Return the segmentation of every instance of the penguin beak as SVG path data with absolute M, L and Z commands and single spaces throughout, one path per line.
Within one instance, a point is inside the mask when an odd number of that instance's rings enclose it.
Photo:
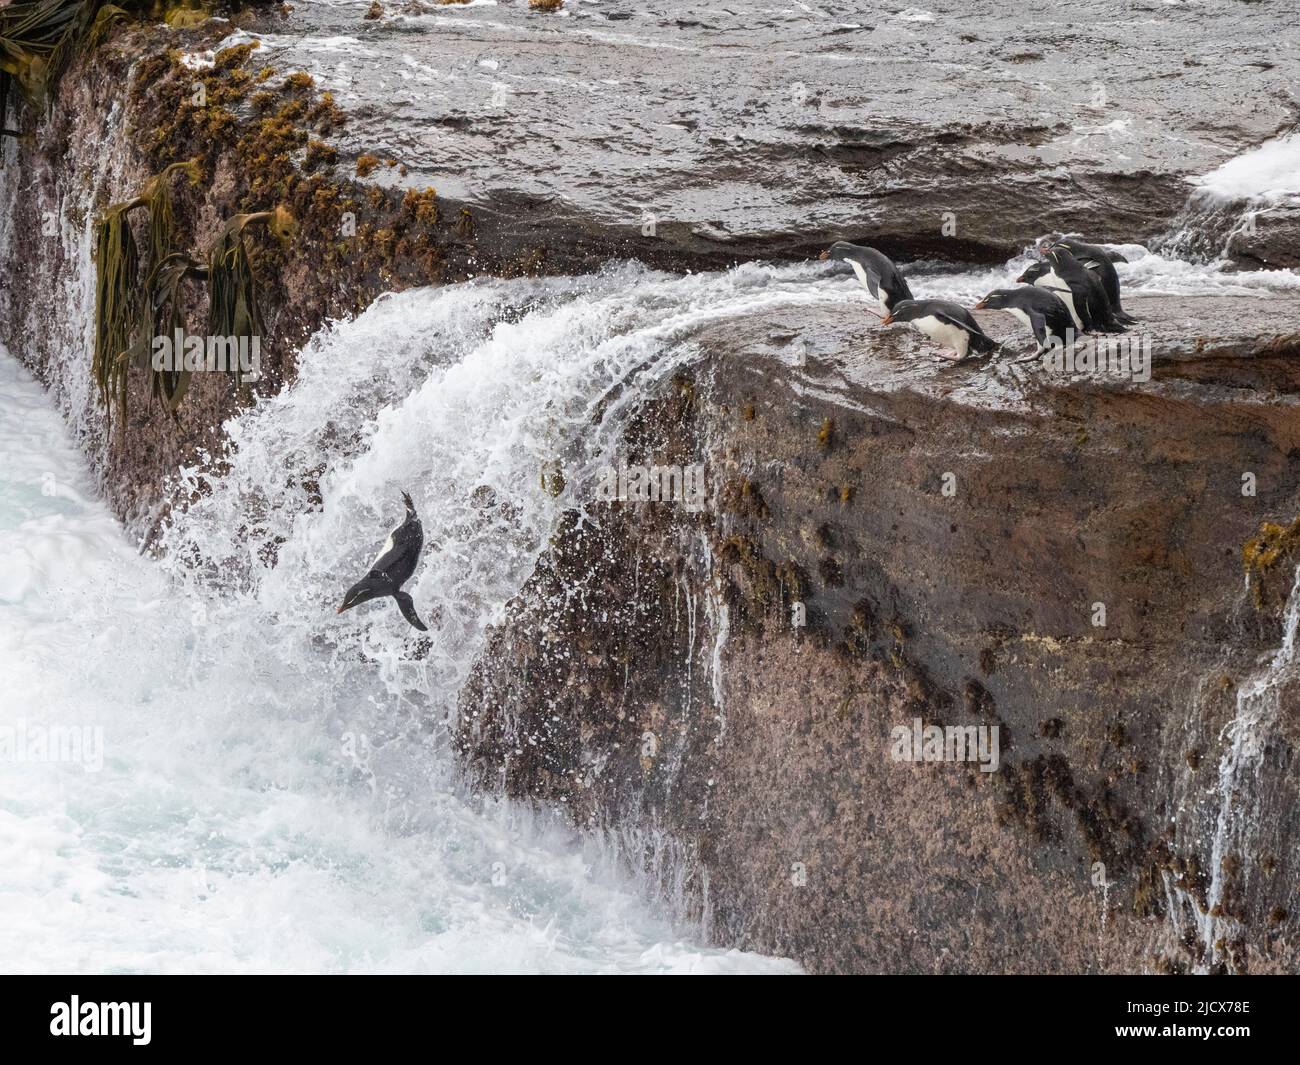
M 830 254 L 829 250 L 824 250 L 818 257 L 819 261 L 824 261 L 830 258 Z
M 882 325 L 888 325 L 893 324 L 894 319 L 892 313 L 888 313 L 882 320 Z
M 973 309 L 986 309 L 986 299 L 982 299 L 973 305 Z
M 346 607 L 342 607 L 336 608 L 336 615 L 341 614 L 345 611 Z

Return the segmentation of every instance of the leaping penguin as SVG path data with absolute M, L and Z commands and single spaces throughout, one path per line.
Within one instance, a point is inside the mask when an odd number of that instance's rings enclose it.
M 887 316 L 898 302 L 914 298 L 907 283 L 892 261 L 874 248 L 839 241 L 818 257 L 822 260 L 830 259 L 848 262 L 862 285 L 879 307 L 881 316 Z
M 1039 358 L 1054 341 L 1065 347 L 1072 345 L 1075 335 L 1074 323 L 1063 301 L 1053 292 L 1045 288 L 1032 285 L 1023 285 L 1013 289 L 995 289 L 974 305 L 976 309 L 1004 310 L 1030 328 L 1037 342 L 1037 351 L 1032 355 L 1016 361 L 1028 361 Z
M 942 356 L 959 363 L 970 357 L 970 352 L 985 354 L 998 350 L 999 345 L 986 335 L 967 309 L 954 302 L 942 300 L 919 300 L 909 299 L 898 302 L 882 321 L 884 325 L 906 322 L 938 343 L 952 349 L 955 353 L 952 357 L 941 351 Z
M 347 591 L 342 604 L 335 613 L 339 614 L 361 603 L 383 596 L 392 596 L 408 624 L 421 631 L 427 631 L 427 627 L 417 616 L 412 598 L 400 588 L 412 575 L 418 563 L 423 542 L 422 527 L 409 494 L 402 492 L 407 514 L 403 523 L 391 532 L 366 576 Z

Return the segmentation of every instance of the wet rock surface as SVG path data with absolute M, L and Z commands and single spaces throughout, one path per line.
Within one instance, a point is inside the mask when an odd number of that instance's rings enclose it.
M 531 12 L 521 0 L 491 5 L 396 4 L 368 22 L 366 0 L 300 4 L 269 44 L 277 66 L 289 62 L 313 72 L 353 116 L 341 147 L 398 159 L 409 171 L 384 180 L 431 185 L 509 229 L 549 244 L 621 248 L 665 265 L 808 254 L 834 236 L 867 237 L 889 254 L 962 260 L 1001 260 L 1047 229 L 1074 229 L 1108 240 L 1144 240 L 1159 233 L 1187 198 L 1186 180 L 1295 123 L 1300 59 L 1288 12 L 1274 5 L 1107 0 L 1089 6 L 1086 20 L 1070 7 L 1016 8 L 985 0 L 915 6 L 831 4 L 570 2 L 561 17 Z
M 1296 707 L 1293 690 L 1261 734 L 1260 835 L 1214 847 L 1237 695 L 1283 640 L 1278 615 L 1295 561 L 1273 562 L 1267 611 L 1243 590 L 1242 547 L 1263 522 L 1298 512 L 1300 302 L 1287 306 L 1281 337 L 1202 336 L 1226 307 L 1155 297 L 1132 302 L 1153 337 L 1154 373 L 1150 382 L 1074 380 L 1014 362 L 951 368 L 904 330 L 881 336 L 850 307 L 779 314 L 727 322 L 701 333 L 702 361 L 645 403 L 628 441 L 629 464 L 706 464 L 711 504 L 698 515 L 673 504 L 589 504 L 559 535 L 494 639 L 462 701 L 461 744 L 480 781 L 519 796 L 564 803 L 580 822 L 615 828 L 668 883 L 689 885 L 697 911 L 722 941 L 794 956 L 817 971 L 946 972 L 1280 971 L 1297 962 L 1292 841 L 1299 826 L 1288 780 Z M 1002 761 L 994 773 L 970 763 L 912 764 L 891 759 L 891 728 L 927 724 L 999 727 Z M 1214 861 L 1230 870 L 1237 886 L 1210 897 Z M 1009 334 L 997 315 L 980 316 L 993 336 Z M 1257 495 L 1242 494 L 1242 471 L 1254 473 Z
M 1256 215 L 1252 232 L 1235 235 L 1231 247 L 1232 258 L 1246 268 L 1293 269 L 1300 268 L 1300 206 L 1274 205 Z
M 29 183 L 11 187 L 13 233 L 35 234 L 58 218 L 58 241 L 11 240 L 11 289 L 4 294 L 3 335 L 48 384 L 58 380 L 85 324 L 44 321 L 51 292 L 84 299 L 92 249 L 79 203 L 89 182 L 97 209 L 129 196 L 159 167 L 198 152 L 209 155 L 203 191 L 177 192 L 185 246 L 199 250 L 229 215 L 287 201 L 303 222 L 303 240 L 288 253 L 261 242 L 254 255 L 266 277 L 267 373 L 255 392 L 269 396 L 294 377 L 295 349 L 327 318 L 356 313 L 383 290 L 489 274 L 583 272 L 625 255 L 679 270 L 720 267 L 751 256 L 812 256 L 834 235 L 863 236 L 904 260 L 1000 259 L 1048 228 L 1084 229 L 1097 239 L 1159 233 L 1186 200 L 1186 180 L 1293 119 L 1293 46 L 1282 32 L 1269 65 L 1259 63 L 1253 45 L 1274 28 L 1271 8 L 1236 19 L 1236 4 L 1183 8 L 1105 5 L 1086 33 L 1050 13 L 1018 18 L 1015 44 L 994 42 L 995 4 L 881 11 L 864 20 L 846 9 L 645 9 L 620 2 L 571 6 L 564 17 L 532 13 L 523 4 L 390 6 L 383 19 L 367 20 L 365 3 L 315 4 L 169 32 L 159 44 L 187 54 L 180 70 L 132 27 L 117 33 L 66 78 L 52 119 L 9 154 Z M 249 400 L 223 379 L 197 379 L 175 422 L 156 408 L 140 375 L 132 375 L 127 436 L 115 439 L 94 428 L 94 404 L 72 372 L 61 392 L 88 449 L 102 455 L 106 487 L 120 515 L 156 521 L 165 481 L 180 466 L 221 450 L 220 422 Z M 1261 213 L 1255 235 L 1234 237 L 1234 252 L 1245 266 L 1289 263 L 1285 207 Z M 263 44 L 220 77 L 206 64 L 222 42 L 248 41 L 251 31 Z M 433 223 L 419 222 L 407 199 L 438 189 Z M 190 85 L 203 80 L 213 91 L 212 108 L 189 108 Z M 1106 53 L 1106 78 L 1074 59 L 1089 48 Z M 126 133 L 101 106 L 121 91 Z M 356 215 L 359 238 L 339 241 L 342 211 Z M 297 67 L 316 75 L 305 92 L 286 87 Z M 358 181 L 356 157 L 373 152 L 373 169 Z

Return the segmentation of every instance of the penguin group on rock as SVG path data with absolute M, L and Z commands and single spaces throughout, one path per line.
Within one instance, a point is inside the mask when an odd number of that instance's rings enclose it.
M 1043 258 L 1016 278 L 1018 287 L 995 289 L 974 305 L 975 309 L 1004 310 L 1032 330 L 1038 348 L 1028 359 L 1037 359 L 1051 346 L 1070 346 L 1077 332 L 1121 332 L 1136 321 L 1122 310 L 1115 261 L 1125 261 L 1103 247 L 1055 234 L 1039 243 L 1038 250 Z M 944 347 L 943 356 L 958 364 L 995 353 L 1002 347 L 985 333 L 967 308 L 948 300 L 916 298 L 902 274 L 888 257 L 873 248 L 840 241 L 821 254 L 820 259 L 847 263 L 872 300 L 869 308 L 886 326 L 906 322 Z M 410 494 L 402 493 L 406 510 L 405 519 L 389 536 L 365 577 L 347 590 L 337 612 L 341 614 L 360 604 L 381 597 L 393 597 L 406 621 L 417 630 L 427 631 L 410 595 L 400 588 L 414 575 L 423 545 L 422 527 Z
M 1039 358 L 1050 346 L 1069 346 L 1079 333 L 1121 333 L 1136 321 L 1121 308 L 1119 279 L 1113 263 L 1127 260 L 1101 246 L 1057 234 L 1040 240 L 1037 249 L 1042 258 L 1016 278 L 1017 288 L 997 288 L 975 304 L 974 309 L 1004 310 L 1029 327 L 1037 343 L 1037 350 L 1021 362 Z M 1001 346 L 985 334 L 969 310 L 950 300 L 915 299 L 902 274 L 890 259 L 874 248 L 840 241 L 821 254 L 820 259 L 847 262 L 879 311 L 869 307 L 885 325 L 908 323 L 942 346 L 940 354 L 958 364 L 999 351 Z

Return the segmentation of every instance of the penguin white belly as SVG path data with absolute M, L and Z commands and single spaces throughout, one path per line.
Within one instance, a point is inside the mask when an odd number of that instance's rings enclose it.
M 389 534 L 387 539 L 372 562 L 370 568 L 373 570 L 382 557 L 394 547 L 394 536 L 396 529 L 394 532 Z
M 885 305 L 882 292 L 873 288 L 873 283 L 866 273 L 861 264 L 849 258 L 848 261 L 863 288 L 867 291 L 874 303 L 878 306 L 882 313 L 887 313 L 888 309 Z
M 967 331 L 933 316 L 926 316 L 915 319 L 912 323 L 916 328 L 943 346 L 952 349 L 961 357 L 965 357 L 971 337 Z
M 1073 294 L 1066 283 L 1054 271 L 1050 271 L 1035 281 L 1037 286 L 1046 288 L 1054 292 L 1065 304 L 1077 329 L 1082 330 L 1083 324 L 1080 317 L 1075 309 Z
M 1032 329 L 1032 324 L 1028 315 L 1023 309 L 1016 307 L 1007 307 L 1006 310 L 1018 320 L 1022 324 Z

